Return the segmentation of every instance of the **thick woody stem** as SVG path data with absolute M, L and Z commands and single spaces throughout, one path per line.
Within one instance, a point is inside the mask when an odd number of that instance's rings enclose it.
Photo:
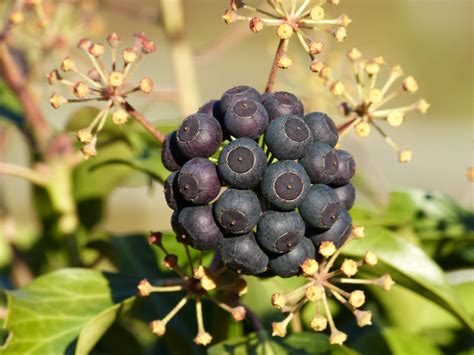
M 123 103 L 123 108 L 137 121 L 146 129 L 161 143 L 163 143 L 165 139 L 165 135 L 151 124 L 149 121 L 136 110 L 128 102 Z
M 279 67 L 278 68 L 278 63 L 280 59 L 284 53 L 285 45 L 287 40 L 283 39 L 281 39 L 278 46 L 274 59 L 270 73 L 268 78 L 266 87 L 265 92 L 271 92 L 275 83 L 276 79 L 276 77 Z

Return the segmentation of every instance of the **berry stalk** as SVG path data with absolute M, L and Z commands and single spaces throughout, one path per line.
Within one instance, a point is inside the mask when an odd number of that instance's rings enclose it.
M 271 70 L 268 78 L 267 83 L 265 90 L 265 92 L 271 92 L 275 83 L 276 79 L 276 76 L 279 68 L 278 64 L 280 60 L 284 53 L 287 40 L 285 39 L 281 39 L 277 48 Z

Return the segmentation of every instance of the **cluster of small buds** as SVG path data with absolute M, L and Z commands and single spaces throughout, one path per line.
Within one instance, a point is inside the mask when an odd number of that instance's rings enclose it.
M 348 292 L 340 288 L 337 284 L 367 285 L 374 285 L 388 292 L 394 283 L 392 279 L 388 274 L 376 279 L 361 279 L 353 278 L 358 272 L 361 265 L 372 266 L 377 264 L 377 256 L 371 251 L 367 251 L 362 260 L 344 259 L 337 269 L 333 268 L 344 246 L 352 240 L 364 237 L 363 227 L 353 227 L 352 234 L 341 248 L 337 249 L 333 242 L 325 241 L 320 244 L 318 251 L 322 260 L 306 259 L 300 267 L 303 275 L 309 282 L 285 295 L 277 293 L 272 295 L 272 305 L 281 312 L 289 315 L 282 321 L 272 323 L 273 335 L 282 337 L 286 335 L 288 325 L 305 304 L 313 301 L 316 305 L 316 313 L 309 325 L 315 331 L 323 331 L 329 326 L 330 334 L 329 343 L 342 345 L 347 339 L 347 334 L 337 329 L 329 307 L 328 298 L 332 297 L 351 311 L 355 317 L 358 326 L 363 327 L 371 324 L 371 311 L 365 311 L 358 309 L 365 304 L 366 298 L 363 290 L 356 290 Z
M 212 337 L 205 329 L 202 308 L 202 300 L 205 298 L 232 315 L 233 319 L 237 321 L 242 321 L 246 316 L 246 309 L 243 305 L 232 306 L 216 298 L 211 292 L 215 291 L 231 293 L 236 296 L 243 296 L 247 291 L 247 282 L 242 278 L 238 277 L 231 282 L 227 281 L 222 281 L 221 278 L 227 269 L 226 267 L 213 271 L 203 266 L 201 259 L 198 265 L 194 267 L 189 248 L 187 244 L 183 243 L 186 253 L 190 270 L 188 272 L 178 264 L 178 258 L 175 254 L 170 254 L 163 244 L 162 238 L 162 234 L 158 232 L 153 232 L 149 238 L 149 243 L 158 246 L 165 255 L 162 263 L 167 268 L 174 271 L 179 277 L 178 279 L 168 280 L 161 280 L 154 285 L 145 279 L 141 280 L 137 288 L 139 296 L 146 297 L 153 293 L 168 292 L 185 292 L 184 296 L 164 318 L 150 322 L 150 327 L 153 333 L 159 336 L 163 336 L 166 332 L 166 328 L 169 321 L 194 297 L 195 303 L 196 315 L 198 332 L 193 341 L 198 345 L 207 345 L 212 341 Z
M 319 72 L 325 67 L 324 63 L 316 58 L 316 55 L 320 54 L 324 47 L 323 42 L 313 39 L 305 30 L 312 30 L 328 32 L 339 42 L 343 41 L 346 37 L 347 33 L 347 27 L 351 22 L 350 18 L 345 14 L 333 19 L 327 19 L 324 4 L 328 4 L 338 5 L 340 0 L 333 0 L 317 1 L 313 4 L 311 0 L 306 0 L 298 4 L 298 0 L 267 0 L 268 9 L 249 5 L 246 1 L 240 0 L 231 0 L 229 8 L 226 11 L 223 18 L 227 24 L 231 24 L 237 21 L 245 21 L 249 23 L 250 30 L 255 33 L 261 32 L 264 28 L 270 26 L 276 28 L 276 34 L 281 41 L 282 54 L 278 59 L 277 66 L 283 69 L 291 67 L 293 63 L 292 59 L 288 55 L 288 46 L 291 38 L 296 36 L 299 42 L 311 60 L 310 70 L 314 72 Z M 240 15 L 241 10 L 246 10 L 247 15 Z
M 105 46 L 86 39 L 79 40 L 78 47 L 84 51 L 92 64 L 92 68 L 88 72 L 83 72 L 78 69 L 74 60 L 70 57 L 64 58 L 59 69 L 52 70 L 48 75 L 49 84 L 62 84 L 69 87 L 75 97 L 68 99 L 57 93 L 53 94 L 49 100 L 53 108 L 57 109 L 66 103 L 91 102 L 102 102 L 106 104 L 88 126 L 79 130 L 76 134 L 79 141 L 84 144 L 82 151 L 86 159 L 96 155 L 97 134 L 102 130 L 110 112 L 112 121 L 116 125 L 122 125 L 126 123 L 130 115 L 130 111 L 134 111 L 127 100 L 129 95 L 139 91 L 147 95 L 153 91 L 153 83 L 151 79 L 146 77 L 140 80 L 139 85 L 129 85 L 127 81 L 142 58 L 146 55 L 154 52 L 156 47 L 153 41 L 149 40 L 144 33 L 138 33 L 134 35 L 135 41 L 133 47 L 123 49 L 121 53 L 122 65 L 118 64 L 118 48 L 122 40 L 115 32 L 107 36 L 107 42 L 110 48 L 111 65 L 108 71 L 104 62 Z M 75 74 L 80 80 L 72 81 L 65 77 L 69 74 Z
M 413 94 L 418 91 L 418 85 L 415 79 L 411 76 L 404 77 L 402 83 L 397 88 L 392 89 L 393 84 L 405 75 L 399 65 L 392 66 L 385 82 L 377 83 L 377 77 L 386 63 L 383 57 L 379 56 L 370 60 L 363 58 L 361 52 L 354 48 L 346 54 L 352 65 L 355 81 L 355 97 L 347 88 L 343 82 L 333 78 L 331 67 L 326 67 L 320 71 L 320 75 L 333 95 L 344 99 L 340 106 L 340 113 L 347 118 L 346 122 L 340 126 L 340 140 L 353 127 L 356 134 L 361 137 L 367 137 L 371 132 L 373 127 L 379 132 L 390 146 L 398 153 L 399 161 L 404 164 L 412 159 L 412 150 L 402 149 L 383 129 L 377 121 L 384 121 L 393 127 L 398 127 L 403 123 L 407 112 L 416 111 L 425 114 L 430 106 L 424 99 L 419 99 L 415 103 L 405 106 L 390 108 L 384 108 L 385 105 L 403 93 Z

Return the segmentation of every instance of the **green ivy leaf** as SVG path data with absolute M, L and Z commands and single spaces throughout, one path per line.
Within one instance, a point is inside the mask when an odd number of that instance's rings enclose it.
M 366 229 L 366 237 L 362 239 L 350 242 L 344 249 L 344 254 L 354 257 L 362 257 L 368 249 L 376 253 L 382 265 L 378 265 L 373 269 L 367 270 L 378 272 L 389 272 L 393 278 L 397 283 L 414 291 L 438 304 L 451 312 L 470 328 L 473 329 L 473 321 L 460 305 L 452 289 L 447 281 L 446 275 L 440 267 L 421 249 L 396 234 L 382 227 L 370 227 Z
M 56 354 L 68 354 L 73 353 L 76 346 L 76 340 L 85 326 L 87 333 L 93 330 L 103 334 L 111 324 L 112 318 L 119 314 L 120 307 L 125 308 L 129 306 L 130 298 L 136 294 L 136 287 L 138 279 L 119 275 L 84 269 L 65 269 L 40 277 L 24 288 L 19 290 L 6 292 L 8 305 L 8 314 L 5 327 L 10 333 L 8 340 L 0 349 L 3 355 L 14 354 L 33 355 Z M 87 342 L 81 341 L 83 349 L 93 346 L 92 339 Z

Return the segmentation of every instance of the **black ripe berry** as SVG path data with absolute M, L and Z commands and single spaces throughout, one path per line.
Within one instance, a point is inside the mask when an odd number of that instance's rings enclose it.
M 265 142 L 269 148 L 271 153 L 279 160 L 292 160 L 302 158 L 306 149 L 312 142 L 312 135 L 308 127 L 302 118 L 294 115 L 285 115 L 272 120 L 265 131 Z
M 267 167 L 261 183 L 261 191 L 266 200 L 276 209 L 285 211 L 289 211 L 293 210 L 297 207 L 308 192 L 311 186 L 309 178 L 303 167 L 298 163 L 291 161 L 280 161 Z
M 294 95 L 290 93 L 286 92 L 276 92 L 264 96 L 263 104 L 268 113 L 270 121 L 271 121 L 283 115 L 291 115 L 304 116 L 304 108 L 302 102 Z
M 330 184 L 334 179 L 338 170 L 338 162 L 335 150 L 325 143 L 314 142 L 307 150 L 303 158 L 299 162 L 305 169 L 309 176 L 312 183 L 315 184 Z
M 185 164 L 179 172 L 178 181 L 178 188 L 184 199 L 195 204 L 206 204 L 216 198 L 220 191 L 221 186 L 216 167 L 213 163 L 206 159 L 202 158 L 193 158 Z
M 221 111 L 225 113 L 226 111 L 238 101 L 245 100 L 253 100 L 261 103 L 261 98 L 259 92 L 255 89 L 249 86 L 237 86 L 226 91 L 221 98 L 220 103 L 220 107 Z
M 214 206 L 214 216 L 217 222 L 227 233 L 234 234 L 242 234 L 247 233 L 253 229 L 257 224 L 261 213 L 260 203 L 256 194 L 250 190 L 227 189 L 218 199 Z
M 223 237 L 222 231 L 220 229 L 216 224 L 214 220 L 211 205 L 206 205 L 202 206 L 187 207 L 180 211 L 178 219 L 179 226 L 179 230 L 182 234 L 183 240 L 194 248 L 200 250 L 205 250 L 210 249 L 216 246 L 218 241 Z
M 232 187 L 240 189 L 250 189 L 258 184 L 265 170 L 267 163 L 267 158 L 265 154 L 255 141 L 248 138 L 240 138 L 226 145 L 219 155 L 218 168 L 219 176 L 224 182 Z
M 312 228 L 308 228 L 306 232 L 306 236 L 312 241 L 316 248 L 324 241 L 330 241 L 334 243 L 337 248 L 341 247 L 350 235 L 352 230 L 352 220 L 347 210 L 343 209 L 340 213 L 335 223 L 327 230 L 317 230 Z
M 300 265 L 307 259 L 315 259 L 315 249 L 311 241 L 307 238 L 303 238 L 299 244 L 293 249 L 289 253 L 282 254 L 272 258 L 269 263 L 269 266 L 274 273 L 282 277 L 289 277 L 294 276 L 300 273 Z
M 311 225 L 312 227 L 322 229 L 329 229 L 335 222 L 341 210 L 341 204 L 335 192 L 330 187 L 320 184 L 312 186 L 310 190 L 301 203 L 299 209 L 301 215 L 305 222 Z
M 305 225 L 298 212 L 281 212 L 268 210 L 263 213 L 258 223 L 257 230 L 257 240 L 259 244 L 266 252 L 273 253 L 285 253 L 296 247 L 303 237 L 305 232 Z
M 176 136 L 177 132 L 173 130 L 173 132 L 167 135 L 164 142 L 163 142 L 161 154 L 162 162 L 166 169 L 170 171 L 174 171 L 179 170 L 184 163 L 188 160 L 181 152 L 179 148 L 177 143 Z
M 346 209 L 349 210 L 353 207 L 355 201 L 356 195 L 355 189 L 353 185 L 350 183 L 347 184 L 336 188 L 333 188 L 333 190 L 336 194 L 341 202 L 341 206 Z
M 304 118 L 311 131 L 313 135 L 314 141 L 318 142 L 325 143 L 333 147 L 337 144 L 339 137 L 338 130 L 335 124 L 332 120 L 327 114 L 319 112 L 314 112 L 306 115 Z
M 334 178 L 331 182 L 331 186 L 337 187 L 342 186 L 348 183 L 355 173 L 355 162 L 351 154 L 346 151 L 342 150 L 336 150 L 336 156 L 338 164 L 338 168 Z
M 237 138 L 246 137 L 256 140 L 264 131 L 269 122 L 268 115 L 262 104 L 254 100 L 247 99 L 238 101 L 228 108 L 225 114 L 224 124 L 225 128 L 229 134 Z
M 213 116 L 220 124 L 222 129 L 223 126 L 224 128 L 224 112 L 223 112 L 220 104 L 220 100 L 210 100 L 198 109 L 197 113 L 201 113 Z M 226 134 L 227 133 L 223 132 L 224 139 L 226 139 Z
M 222 129 L 218 121 L 212 116 L 202 113 L 197 113 L 187 117 L 183 122 L 177 133 L 177 143 L 180 150 L 187 158 L 199 157 L 208 157 L 214 154 L 218 149 L 222 142 L 223 136 Z
M 220 240 L 218 244 L 219 252 L 222 259 L 225 264 L 232 269 L 240 273 L 254 275 L 262 273 L 266 270 L 268 264 L 269 258 L 260 248 L 256 240 L 253 232 L 252 232 L 238 236 L 227 236 Z
M 169 207 L 175 211 L 182 208 L 191 205 L 182 195 L 179 190 L 178 181 L 179 173 L 180 172 L 176 171 L 171 174 L 167 178 L 164 183 L 164 189 L 165 199 Z

